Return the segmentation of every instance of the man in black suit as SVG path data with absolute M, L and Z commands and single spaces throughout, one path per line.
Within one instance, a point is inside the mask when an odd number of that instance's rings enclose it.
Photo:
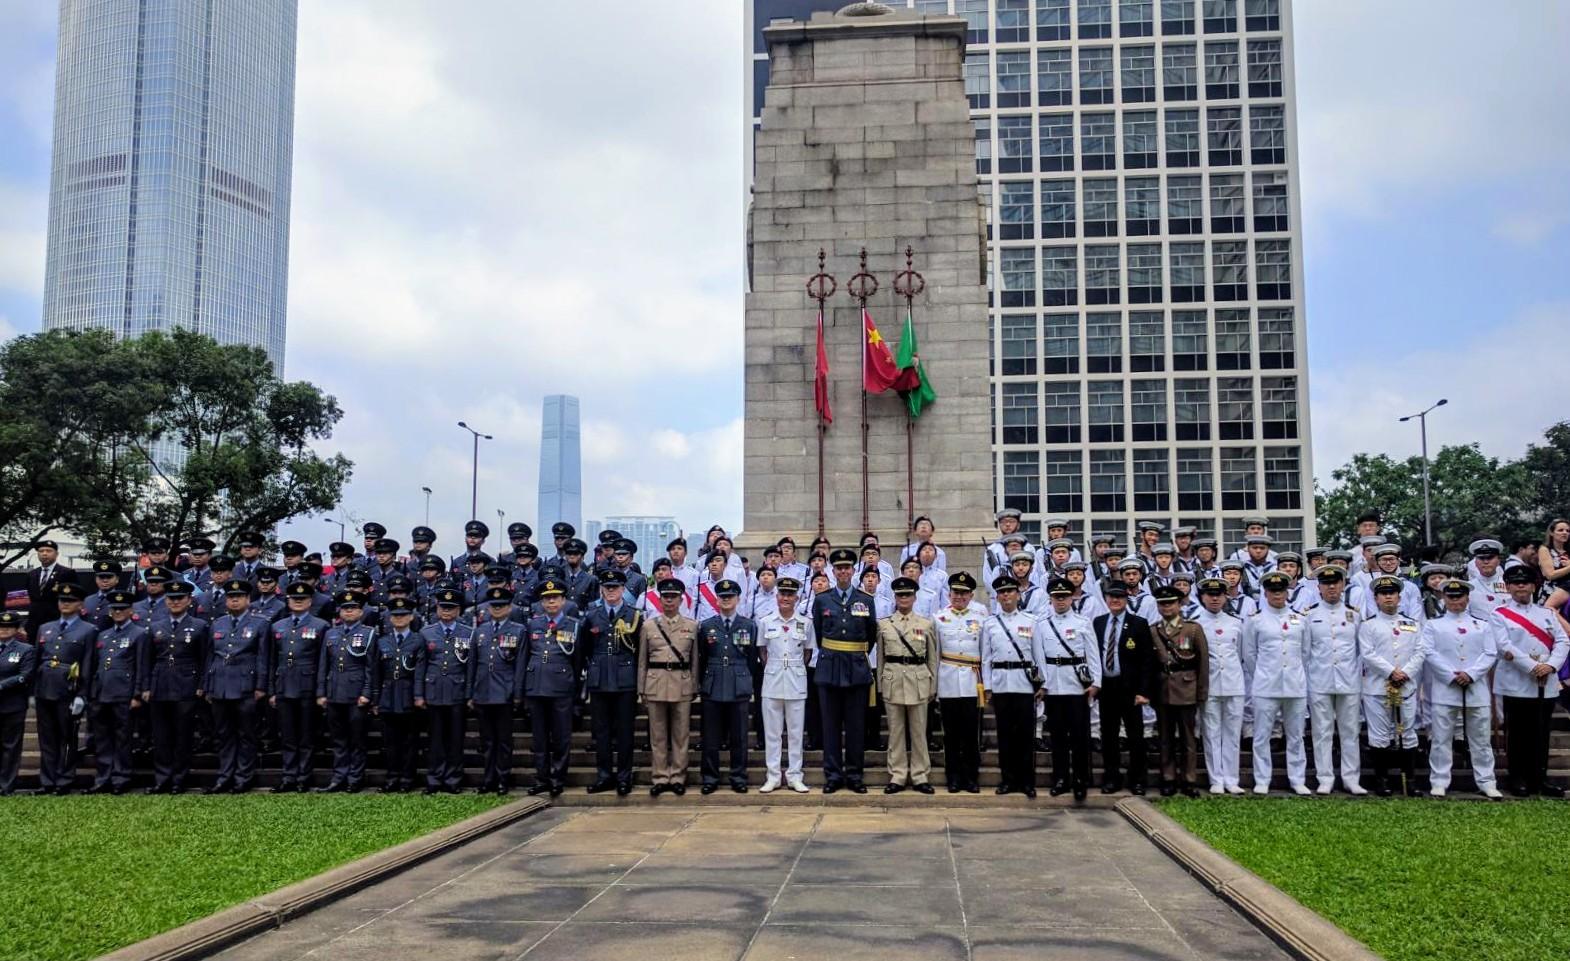
M 1126 587 L 1119 582 L 1105 581 L 1104 597 L 1109 613 L 1095 618 L 1093 624 L 1102 661 L 1103 682 L 1099 697 L 1103 771 L 1102 794 L 1114 793 L 1123 787 L 1119 733 L 1121 726 L 1129 748 L 1128 787 L 1134 795 L 1144 795 L 1147 764 L 1144 734 L 1143 707 L 1150 703 L 1158 674 L 1152 636 L 1148 621 L 1128 610 Z
M 58 544 L 52 540 L 41 540 L 35 546 L 39 566 L 28 574 L 27 589 L 29 602 L 27 624 L 27 632 L 30 638 L 36 642 L 40 628 L 45 624 L 58 620 L 60 615 L 55 585 L 62 583 L 77 583 L 75 572 L 58 563 Z

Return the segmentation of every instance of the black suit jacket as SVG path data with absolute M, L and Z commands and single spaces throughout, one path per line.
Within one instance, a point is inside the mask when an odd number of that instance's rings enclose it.
M 1130 611 L 1124 611 L 1119 637 L 1115 639 L 1121 677 L 1127 689 L 1134 694 L 1147 697 L 1154 703 L 1160 675 L 1160 667 L 1155 653 L 1153 636 L 1148 621 Z M 1093 624 L 1103 665 L 1105 661 L 1104 637 L 1110 613 L 1095 618 Z
M 36 641 L 38 629 L 43 625 L 59 618 L 58 601 L 53 591 L 55 585 L 61 583 L 77 583 L 76 573 L 58 562 L 54 567 L 53 574 L 47 586 L 42 582 L 43 568 L 36 568 L 28 573 L 27 588 L 29 602 L 27 624 L 27 635 Z

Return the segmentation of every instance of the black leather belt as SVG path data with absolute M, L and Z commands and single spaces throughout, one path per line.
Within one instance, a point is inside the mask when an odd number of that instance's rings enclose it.
M 925 657 L 900 656 L 889 655 L 884 657 L 884 661 L 889 664 L 908 665 L 915 666 L 924 665 L 928 662 Z
M 657 669 L 681 671 L 685 671 L 691 669 L 689 664 L 674 662 L 651 662 L 646 663 L 646 667 L 653 669 Z
M 991 667 L 994 669 L 1011 670 L 1016 669 L 1027 669 L 1031 666 L 1029 661 L 1016 660 L 1014 661 L 997 661 L 991 662 Z
M 1072 666 L 1085 663 L 1084 657 L 1049 657 L 1043 659 L 1046 664 L 1053 666 Z

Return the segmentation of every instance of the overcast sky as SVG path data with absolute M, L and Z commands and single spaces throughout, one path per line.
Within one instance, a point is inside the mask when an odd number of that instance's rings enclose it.
M 541 397 L 563 391 L 583 398 L 584 514 L 674 513 L 688 529 L 740 523 L 744 8 L 739 0 L 691 0 L 663 5 L 587 0 L 563 5 L 467 0 L 460 15 L 424 0 L 301 0 L 287 377 L 311 380 L 336 395 L 347 413 L 333 441 L 358 465 L 346 501 L 358 518 L 382 520 L 398 535 L 423 519 L 422 485 L 433 487 L 432 519 L 450 553 L 468 509 L 471 447 L 460 418 L 495 436 L 481 451 L 480 517 L 534 520 Z M 1320 478 L 1359 450 L 1415 453 L 1417 433 L 1394 420 L 1446 395 L 1451 405 L 1431 418 L 1431 445 L 1479 441 L 1489 453 L 1512 457 L 1570 408 L 1564 388 L 1570 249 L 1570 5 L 1548 0 L 1481 5 L 1474 0 L 1298 0 L 1296 29 L 1314 454 Z M 0 337 L 40 327 L 57 8 L 44 0 L 0 0 Z M 293 529 L 318 544 L 327 530 L 316 518 Z

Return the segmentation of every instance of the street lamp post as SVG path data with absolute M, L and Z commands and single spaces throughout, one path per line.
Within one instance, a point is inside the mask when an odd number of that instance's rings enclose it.
M 422 485 L 421 489 L 425 496 L 425 525 L 429 527 L 429 522 L 430 500 L 433 492 L 431 487 Z
M 476 518 L 477 513 L 477 476 L 478 448 L 480 439 L 491 440 L 495 438 L 491 435 L 482 433 L 469 426 L 466 422 L 460 421 L 457 425 L 471 433 L 473 437 L 473 457 L 471 495 L 471 506 L 470 519 Z
M 505 539 L 505 511 L 502 509 L 497 509 L 498 521 L 498 525 L 497 529 L 499 538 Z
M 324 518 L 325 523 L 335 524 L 339 527 L 340 533 L 340 542 L 344 541 L 345 533 L 345 525 L 343 522 L 337 521 L 331 518 Z
M 1432 532 L 1429 469 L 1426 435 L 1426 415 L 1434 410 L 1447 404 L 1449 400 L 1442 398 L 1426 409 L 1414 415 L 1405 416 L 1399 419 L 1403 424 L 1414 418 L 1419 420 L 1420 426 L 1425 532 L 1425 546 L 1432 546 L 1433 538 Z

